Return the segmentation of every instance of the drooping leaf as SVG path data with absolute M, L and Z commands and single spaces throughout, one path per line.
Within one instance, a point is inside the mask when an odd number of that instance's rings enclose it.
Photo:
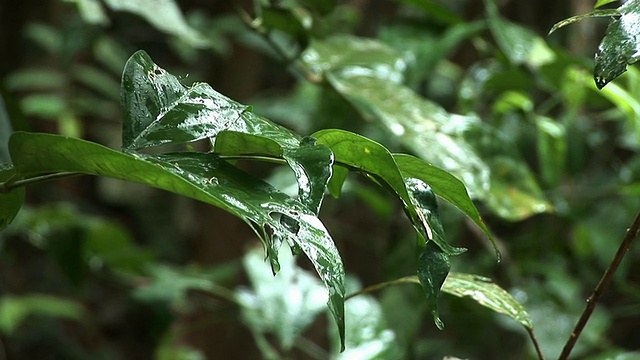
M 423 240 L 428 240 L 430 231 L 426 222 L 421 221 L 415 204 L 408 191 L 403 178 L 393 157 L 385 147 L 365 137 L 343 130 L 328 129 L 316 132 L 311 136 L 317 139 L 318 144 L 324 144 L 333 151 L 336 162 L 359 170 L 369 176 L 375 181 L 380 181 L 382 186 L 386 186 L 400 198 L 411 222 L 418 233 L 422 234 Z M 458 249 L 443 244 L 445 251 L 452 254 L 460 253 Z
M 123 125 L 123 148 L 128 149 L 135 149 L 166 144 L 178 144 L 206 138 L 213 138 L 222 131 L 227 130 L 254 134 L 270 138 L 285 146 L 298 146 L 299 137 L 286 129 L 256 115 L 248 107 L 223 96 L 204 83 L 197 83 L 188 88 L 182 85 L 177 78 L 156 65 L 144 51 L 138 51 L 127 61 L 123 75 L 121 92 L 123 109 L 125 109 Z
M 434 319 L 435 324 L 441 331 L 444 327 L 444 323 L 440 320 L 438 312 L 438 301 L 441 288 L 446 279 L 451 267 L 449 256 L 437 245 L 432 241 L 428 241 L 422 253 L 419 257 L 418 262 L 417 277 L 426 295 L 427 305 Z
M 626 2 L 617 9 L 620 14 L 619 18 L 610 23 L 605 35 L 602 40 L 595 55 L 594 78 L 597 87 L 601 89 L 608 83 L 626 71 L 628 65 L 635 63 L 640 57 L 640 0 L 632 0 Z
M 25 191 L 23 187 L 14 189 L 6 193 L 0 190 L 0 232 L 4 230 L 14 219 L 21 208 L 25 197 Z M 2 184 L 13 177 L 15 173 L 13 167 L 6 164 L 0 163 L 0 188 L 6 184 Z
M 73 172 L 111 177 L 144 184 L 173 192 L 199 200 L 221 208 L 237 216 L 248 223 L 265 244 L 270 243 L 272 233 L 288 240 L 300 247 L 313 265 L 330 293 L 328 305 L 340 329 L 344 332 L 344 270 L 337 248 L 321 222 L 306 206 L 275 189 L 266 183 L 243 172 L 211 154 L 199 153 L 181 153 L 157 155 L 126 154 L 86 141 L 54 135 L 40 134 L 15 133 L 10 140 L 10 149 L 13 161 L 19 165 L 16 169 L 21 177 L 53 172 Z M 284 215 L 296 221 L 300 229 L 295 233 L 275 219 L 273 215 Z
M 463 183 L 451 174 L 420 159 L 410 155 L 402 154 L 393 154 L 394 158 L 401 172 L 405 178 L 410 177 L 420 179 L 429 185 L 435 194 L 439 196 L 455 206 L 465 214 L 481 228 L 485 234 L 491 241 L 497 253 L 497 247 L 493 238 L 489 230 L 481 218 L 477 209 L 471 200 Z
M 125 11 L 139 16 L 143 18 L 157 29 L 166 33 L 177 37 L 191 45 L 197 48 L 201 48 L 209 46 L 206 39 L 196 30 L 189 26 L 175 0 L 139 0 L 135 1 L 121 0 L 103 0 L 108 7 L 115 11 Z
M 410 89 L 402 85 L 386 81 L 377 77 L 352 75 L 341 71 L 338 75 L 327 77 L 333 86 L 351 102 L 365 117 L 377 120 L 404 144 L 416 154 L 425 159 L 460 177 L 473 195 L 480 196 L 489 189 L 490 172 L 487 166 L 472 147 L 463 138 L 464 131 L 480 122 L 475 117 L 450 114 L 436 104 L 421 98 Z
M 266 333 L 275 333 L 283 349 L 288 350 L 292 347 L 297 339 L 314 320 L 324 307 L 328 297 L 326 290 L 319 281 L 307 271 L 302 269 L 296 265 L 295 258 L 289 251 L 280 251 L 278 260 L 283 264 L 282 269 L 276 277 L 272 276 L 261 252 L 256 249 L 247 253 L 243 259 L 243 264 L 251 285 L 250 289 L 241 288 L 235 291 L 235 295 L 241 307 L 243 321 L 255 332 Z
M 450 245 L 446 242 L 444 231 L 440 218 L 437 205 L 436 198 L 429 185 L 420 179 L 409 177 L 405 177 L 405 183 L 411 199 L 418 212 L 418 218 L 422 223 L 427 232 L 427 239 L 432 241 L 445 252 L 450 255 L 459 255 L 467 250 L 464 248 L 457 248 Z

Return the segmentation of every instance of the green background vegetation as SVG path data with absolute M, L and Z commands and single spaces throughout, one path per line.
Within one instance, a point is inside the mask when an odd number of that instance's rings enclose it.
M 346 294 L 368 286 L 417 274 L 415 270 L 428 268 L 416 254 L 416 233 L 409 218 L 424 216 L 441 243 L 469 250 L 450 259 L 453 273 L 437 305 L 445 329 L 435 327 L 431 312 L 433 302 L 413 280 L 345 301 L 346 352 L 340 353 L 338 330 L 328 310 L 324 285 L 312 269 L 318 264 L 280 252 L 278 277 L 273 277 L 256 234 L 246 223 L 222 210 L 176 194 L 107 177 L 68 177 L 27 187 L 25 204 L 9 227 L 0 234 L 0 359 L 125 359 L 136 358 L 181 359 L 440 359 L 447 355 L 475 359 L 537 359 L 525 329 L 515 320 L 460 297 L 483 280 L 459 274 L 466 273 L 490 277 L 525 307 L 546 358 L 557 357 L 584 307 L 585 301 L 612 258 L 640 203 L 640 87 L 640 71 L 625 65 L 636 60 L 625 38 L 605 38 L 595 71 L 599 86 L 625 72 L 599 91 L 594 80 L 594 55 L 611 19 L 589 19 L 547 35 L 553 24 L 570 16 L 593 11 L 593 1 L 329 1 L 154 1 L 78 0 L 16 3 L 0 2 L 0 92 L 0 160 L 23 164 L 22 173 L 70 167 L 67 158 L 54 162 L 55 155 L 69 151 L 95 174 L 153 183 L 155 174 L 148 167 L 107 169 L 88 164 L 92 156 L 136 157 L 77 140 L 61 142 L 57 136 L 16 134 L 11 142 L 22 151 L 8 155 L 10 130 L 53 133 L 129 150 L 160 144 L 157 139 L 137 135 L 134 94 L 127 97 L 121 86 L 138 86 L 139 77 L 121 77 L 126 64 L 144 64 L 158 77 L 173 74 L 185 85 L 203 82 L 235 101 L 230 111 L 246 111 L 248 125 L 284 136 L 274 143 L 229 132 L 215 142 L 216 153 L 246 152 L 247 143 L 257 152 L 281 155 L 292 167 L 312 155 L 286 148 L 288 138 L 256 117 L 263 116 L 303 136 L 311 134 L 336 153 L 336 161 L 365 171 L 365 176 L 336 171 L 327 195 L 319 215 L 339 251 L 346 271 Z M 390 184 L 382 163 L 365 163 L 354 148 L 338 151 L 336 133 L 324 129 L 344 129 L 376 141 L 394 153 L 409 153 L 458 177 L 464 183 L 502 255 L 498 263 L 491 242 L 468 210 L 459 211 L 455 188 L 435 188 L 440 212 L 406 213 L 397 198 L 377 184 Z M 640 347 L 640 290 L 637 246 L 630 251 L 572 354 L 579 359 L 635 358 Z M 301 178 L 279 164 L 235 158 L 234 165 L 253 176 L 241 181 L 259 185 L 258 177 L 295 198 Z M 209 150 L 207 139 L 185 145 L 169 143 L 146 153 Z M 403 175 L 418 176 L 425 163 L 406 156 L 395 157 Z M 14 203 L 15 192 L 3 195 L 3 204 Z M 13 209 L 0 207 L 3 222 Z M 624 53 L 607 51 L 622 43 Z

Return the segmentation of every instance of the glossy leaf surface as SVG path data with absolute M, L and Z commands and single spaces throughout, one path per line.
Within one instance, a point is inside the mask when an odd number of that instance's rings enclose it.
M 249 111 L 249 107 L 234 101 L 217 92 L 206 83 L 196 83 L 190 87 L 183 86 L 177 78 L 156 65 L 144 51 L 138 51 L 128 60 L 123 74 L 121 94 L 124 112 L 123 135 L 123 148 L 128 149 L 136 149 L 167 144 L 178 144 L 206 138 L 213 138 L 220 132 L 226 130 L 255 134 L 271 138 L 283 145 L 296 146 L 299 140 L 299 136 Z
M 626 71 L 628 65 L 635 63 L 640 57 L 640 0 L 632 0 L 625 3 L 617 9 L 620 14 L 619 18 L 610 23 L 606 33 L 599 46 L 595 56 L 594 79 L 598 88 L 601 89 L 608 83 Z
M 239 217 L 249 224 L 267 246 L 272 241 L 272 234 L 295 243 L 307 256 L 329 290 L 329 307 L 338 324 L 339 328 L 343 330 L 344 269 L 338 252 L 331 238 L 321 222 L 306 206 L 282 193 L 264 182 L 241 171 L 211 154 L 199 153 L 177 153 L 152 156 L 121 153 L 91 142 L 56 135 L 17 133 L 11 137 L 10 149 L 14 162 L 19 165 L 16 169 L 20 176 L 25 176 L 53 172 L 65 171 L 104 176 L 140 183 L 181 194 L 219 207 Z M 296 221 L 299 227 L 295 233 L 275 219 L 273 215 L 284 215 Z M 42 148 L 49 149 L 43 153 Z
M 428 241 L 423 252 L 419 257 L 418 262 L 418 266 L 417 277 L 426 295 L 427 305 L 434 319 L 436 325 L 441 331 L 444 327 L 444 323 L 440 320 L 438 312 L 438 301 L 441 288 L 446 279 L 451 267 L 449 256 L 439 247 L 433 241 Z
M 393 154 L 394 158 L 400 170 L 404 177 L 410 177 L 422 180 L 431 187 L 434 193 L 455 206 L 470 218 L 476 225 L 482 229 L 485 234 L 492 242 L 497 253 L 497 248 L 489 230 L 482 220 L 476 207 L 469 196 L 463 183 L 451 174 L 420 159 L 410 155 L 402 154 Z
M 418 211 L 408 192 L 403 178 L 392 156 L 386 148 L 378 143 L 365 137 L 344 130 L 321 130 L 311 136 L 317 139 L 318 144 L 324 144 L 333 151 L 336 162 L 361 171 L 375 181 L 380 181 L 382 186 L 386 186 L 400 198 L 409 217 L 417 232 L 428 238 L 429 231 L 418 217 Z

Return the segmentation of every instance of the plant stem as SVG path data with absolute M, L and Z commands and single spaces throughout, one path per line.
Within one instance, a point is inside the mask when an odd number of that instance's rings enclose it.
M 537 354 L 539 359 L 541 360 L 545 360 L 544 356 L 542 352 L 538 341 L 532 328 L 525 327 L 529 335 Z
M 640 227 L 640 211 L 628 229 L 611 263 L 603 275 L 593 292 L 587 300 L 587 304 L 582 314 L 568 340 L 564 347 L 562 352 L 558 360 L 567 360 L 582 331 L 594 310 L 598 300 L 611 281 L 624 256 L 628 252 L 632 240 L 637 237 Z
M 7 193 L 17 188 L 24 187 L 31 185 L 49 181 L 67 177 L 81 175 L 80 173 L 72 172 L 59 172 L 45 175 L 37 176 L 14 181 L 9 180 L 0 184 L 0 193 Z

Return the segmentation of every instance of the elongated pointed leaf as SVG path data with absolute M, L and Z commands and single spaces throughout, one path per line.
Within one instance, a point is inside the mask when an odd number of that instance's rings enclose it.
M 573 16 L 569 18 L 563 20 L 553 25 L 548 34 L 550 35 L 557 30 L 572 23 L 580 21 L 588 18 L 601 17 L 612 17 L 621 15 L 619 9 L 606 9 L 604 10 L 595 10 L 591 12 L 584 14 Z M 599 7 L 597 3 L 595 7 Z M 616 0 L 612 0 L 611 2 Z
M 601 89 L 608 83 L 626 71 L 628 65 L 635 63 L 640 57 L 640 0 L 632 0 L 625 3 L 617 9 L 620 13 L 620 17 L 612 22 L 607 29 L 607 31 L 599 46 L 595 56 L 594 79 L 598 88 Z
M 429 185 L 435 194 L 439 196 L 455 206 L 470 218 L 482 230 L 492 243 L 497 254 L 498 253 L 497 246 L 488 228 L 482 220 L 476 207 L 471 200 L 463 183 L 454 176 L 447 172 L 424 161 L 411 155 L 401 154 L 393 154 L 394 158 L 403 176 L 420 179 Z
M 177 78 L 156 65 L 144 51 L 138 51 L 127 61 L 123 75 L 121 94 L 124 112 L 123 135 L 123 148 L 128 149 L 136 149 L 167 144 L 178 144 L 206 138 L 213 138 L 222 131 L 227 130 L 260 135 L 271 138 L 284 146 L 297 146 L 300 137 L 285 129 L 248 111 L 249 107 L 234 101 L 215 91 L 206 83 L 197 83 L 190 87 L 183 86 Z
M 311 136 L 317 139 L 318 144 L 323 144 L 329 147 L 334 154 L 336 162 L 362 171 L 376 181 L 382 181 L 381 185 L 386 186 L 399 197 L 416 231 L 428 240 L 430 231 L 426 228 L 427 224 L 419 219 L 418 211 L 408 191 L 403 178 L 393 157 L 385 147 L 370 139 L 347 131 L 331 129 L 318 131 Z M 455 252 L 454 248 L 450 247 L 446 249 Z
M 438 246 L 433 241 L 428 241 L 424 250 L 418 260 L 418 266 L 417 277 L 427 296 L 427 304 L 431 312 L 437 327 L 441 330 L 444 328 L 444 323 L 440 320 L 438 312 L 438 300 L 441 288 L 449 272 L 451 267 L 448 255 Z
M 328 76 L 330 83 L 354 105 L 364 116 L 378 121 L 404 144 L 423 159 L 427 159 L 460 177 L 473 194 L 480 195 L 489 189 L 490 172 L 487 166 L 480 158 L 476 152 L 464 139 L 463 134 L 465 130 L 480 121 L 476 118 L 450 114 L 437 105 L 421 98 L 410 89 L 402 85 L 386 81 L 380 78 L 368 76 L 350 75 L 346 72 Z
M 342 335 L 344 334 L 344 269 L 337 249 L 322 223 L 306 206 L 282 193 L 261 180 L 251 176 L 210 154 L 202 153 L 181 153 L 157 155 L 146 155 L 121 153 L 91 142 L 49 134 L 32 134 L 19 132 L 11 136 L 10 151 L 19 175 L 26 176 L 55 172 L 73 172 L 110 177 L 140 183 L 181 194 L 219 207 L 237 216 L 249 224 L 258 236 L 267 244 L 271 241 L 270 233 L 287 239 L 299 246 L 312 263 L 330 293 L 328 306 L 337 322 Z M 299 227 L 296 234 L 275 219 L 273 215 L 284 215 L 296 221 Z
M 412 202 L 418 211 L 418 218 L 424 225 L 424 227 L 427 231 L 427 239 L 431 240 L 448 254 L 453 255 L 459 255 L 467 250 L 464 248 L 457 248 L 450 245 L 446 242 L 444 231 L 440 218 L 436 198 L 429 185 L 420 179 L 408 177 L 404 179 Z

